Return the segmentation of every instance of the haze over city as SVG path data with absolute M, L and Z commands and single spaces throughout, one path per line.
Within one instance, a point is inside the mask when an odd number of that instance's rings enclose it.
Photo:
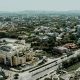
M 80 0 L 0 0 L 0 80 L 80 80 Z
M 45 11 L 43 10 L 48 11 L 61 11 L 74 10 L 80 10 L 80 0 L 0 0 L 0 11 L 12 11 L 10 12 L 18 11 L 31 10 L 38 10 Z

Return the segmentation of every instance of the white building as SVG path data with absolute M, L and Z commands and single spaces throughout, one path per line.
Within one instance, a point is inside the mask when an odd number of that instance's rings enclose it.
M 9 65 L 13 66 L 14 60 L 17 59 L 18 62 L 21 58 L 22 60 L 21 56 L 20 58 L 19 55 L 26 51 L 26 45 L 21 43 L 16 43 L 17 40 L 7 39 L 2 39 L 0 40 L 5 40 L 7 42 L 5 43 L 4 41 L 4 44 L 0 46 L 0 62 L 6 64 L 11 64 Z M 18 64 L 20 62 L 16 63 Z M 24 57 L 22 58 L 24 59 Z M 15 57 L 14 58 L 14 56 L 15 56 Z

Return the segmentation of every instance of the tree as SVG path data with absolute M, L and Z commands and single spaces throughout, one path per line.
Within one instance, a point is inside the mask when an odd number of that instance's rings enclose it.
M 72 40 L 76 40 L 77 39 L 76 35 L 71 33 L 69 37 L 71 41 Z
M 11 21 L 11 18 L 8 17 L 3 20 L 5 21 Z
M 68 68 L 69 66 L 69 62 L 67 60 L 62 62 L 62 67 L 64 68 Z
M 50 78 L 46 78 L 43 80 L 53 80 Z
M 18 79 L 19 75 L 20 74 L 15 74 L 14 77 L 14 79 Z

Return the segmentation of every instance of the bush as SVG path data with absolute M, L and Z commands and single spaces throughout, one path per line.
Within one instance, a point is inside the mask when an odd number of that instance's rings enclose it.
M 69 67 L 69 62 L 67 60 L 62 62 L 62 67 L 65 68 Z
M 14 76 L 19 76 L 19 74 L 15 74 Z
M 43 80 L 53 80 L 50 78 L 46 78 Z
M 67 68 L 72 65 L 80 61 L 80 55 L 76 56 L 78 57 L 72 57 L 69 61 L 67 60 L 62 62 L 62 66 L 63 68 Z
M 14 79 L 18 79 L 19 74 L 15 74 L 14 77 Z
M 18 79 L 18 76 L 15 76 L 14 79 Z

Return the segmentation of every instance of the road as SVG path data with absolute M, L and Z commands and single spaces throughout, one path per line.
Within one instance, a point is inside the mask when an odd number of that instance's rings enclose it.
M 31 80 L 35 80 L 44 76 L 50 72 L 53 71 L 57 70 L 58 67 L 63 61 L 68 60 L 73 57 L 75 57 L 80 54 L 80 50 L 76 50 L 78 51 L 74 51 L 74 54 L 68 57 L 64 56 L 66 57 L 61 58 L 61 57 L 56 59 L 56 61 L 53 61 L 47 64 L 47 66 L 45 63 L 45 65 L 34 69 L 30 71 L 29 70 L 30 78 L 28 79 Z M 23 77 L 24 75 L 28 77 L 29 77 L 29 76 L 27 76 L 26 72 L 23 72 L 22 74 L 21 72 L 21 76 L 23 73 Z M 28 80 L 26 78 L 24 79 L 20 79 L 23 80 Z
M 63 59 L 59 58 L 57 58 L 56 62 L 53 63 L 43 67 L 32 72 L 31 72 L 33 80 L 37 80 L 35 79 L 45 76 L 43 75 L 50 73 L 48 72 L 55 70 L 53 71 L 57 70 L 58 67 L 60 63 L 61 63 L 66 60 L 68 60 L 73 57 L 75 57 L 80 54 L 80 50 L 76 50 L 78 51 L 74 51 L 74 54 L 68 57 L 64 57 Z

